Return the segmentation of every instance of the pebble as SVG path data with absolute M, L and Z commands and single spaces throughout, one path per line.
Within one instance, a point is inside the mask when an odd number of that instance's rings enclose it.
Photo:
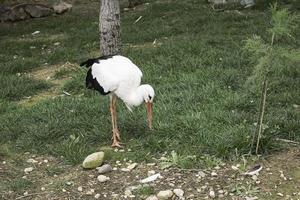
M 146 200 L 160 200 L 154 195 L 152 195 L 148 197 L 147 196 Z
M 203 178 L 207 175 L 202 171 L 199 171 L 198 174 L 201 178 Z
M 158 174 L 155 174 L 146 178 L 142 180 L 139 181 L 142 183 L 146 183 L 154 181 L 158 178 L 161 177 L 160 173 L 156 173 Z
M 184 191 L 181 189 L 174 189 L 173 191 L 177 197 L 182 198 L 184 194 Z
M 212 190 L 210 190 L 209 195 L 209 197 L 214 198 L 216 197 L 215 192 Z
M 90 189 L 90 190 L 86 192 L 86 195 L 92 195 L 94 193 L 94 189 Z
M 281 193 L 277 193 L 277 196 L 283 197 L 284 195 Z
M 125 192 L 125 196 L 129 196 L 128 197 L 132 195 L 132 191 L 128 189 L 126 189 Z
M 235 171 L 238 171 L 240 169 L 238 167 L 233 165 L 233 166 L 230 167 Z
M 211 172 L 211 176 L 215 177 L 219 175 L 215 172 Z
M 154 175 L 156 172 L 153 170 L 151 170 L 147 172 L 147 175 L 150 176 Z
M 66 192 L 66 191 L 63 187 L 62 192 Z
M 258 179 L 257 175 L 253 175 L 251 178 L 255 181 L 259 180 Z
M 96 168 L 98 171 L 98 173 L 103 174 L 109 172 L 113 170 L 111 166 L 109 164 L 105 164 L 101 166 Z
M 80 186 L 76 189 L 80 192 L 84 191 L 82 190 L 84 189 Z
M 96 194 L 95 194 L 94 198 L 97 199 L 101 198 L 100 197 L 100 194 L 98 193 Z
M 38 161 L 32 158 L 29 159 L 25 162 L 29 163 L 33 163 L 33 164 L 38 162 Z
M 102 183 L 102 182 L 106 182 L 106 181 L 110 180 L 110 178 L 106 176 L 102 175 L 100 175 L 97 177 L 98 181 Z
M 41 187 L 41 191 L 45 191 L 45 187 Z
M 56 46 L 60 45 L 60 42 L 55 42 L 54 45 Z
M 29 173 L 33 171 L 35 169 L 32 167 L 27 167 L 29 168 L 25 168 L 24 171 L 25 173 Z
M 155 166 L 157 164 L 155 163 L 147 163 L 147 166 Z
M 66 184 L 67 185 L 69 186 L 72 185 L 72 182 L 67 181 Z
M 29 195 L 28 194 L 28 192 L 26 191 L 22 194 L 25 196 Z
M 162 200 L 169 199 L 173 196 L 174 193 L 170 190 L 164 190 L 166 191 L 162 191 L 158 192 L 157 197 Z
M 130 169 L 126 168 L 121 168 L 120 170 L 123 172 L 130 172 Z
M 137 163 L 133 163 L 131 164 L 128 166 L 127 165 L 127 169 L 131 170 L 130 171 L 134 169 L 134 167 L 135 169 L 138 164 Z

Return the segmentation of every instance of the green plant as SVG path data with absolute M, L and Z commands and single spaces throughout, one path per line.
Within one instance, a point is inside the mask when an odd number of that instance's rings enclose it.
M 192 165 L 190 164 L 196 160 L 196 156 L 184 156 L 177 154 L 174 150 L 170 153 L 172 154 L 161 162 L 161 168 L 164 169 L 171 167 L 175 167 L 186 168 L 186 167 Z
M 153 186 L 148 185 L 144 185 L 138 188 L 138 189 L 134 191 L 134 193 L 140 196 L 149 196 L 155 193 L 155 191 L 153 187 Z
M 253 196 L 257 194 L 258 192 L 259 194 L 259 187 L 256 186 L 252 184 L 247 184 L 247 186 L 244 185 L 240 183 L 238 183 L 231 186 L 231 192 L 237 194 L 239 196 Z
M 262 85 L 261 89 L 261 93 L 259 109 L 259 113 L 257 123 L 257 128 L 253 136 L 250 152 L 251 152 L 255 142 L 256 141 L 255 153 L 258 154 L 260 140 L 262 136 L 263 128 L 263 123 L 266 107 L 267 91 L 269 87 L 270 82 L 274 82 L 278 76 L 282 76 L 283 71 L 289 71 L 288 67 L 293 69 L 294 65 L 290 65 L 292 61 L 296 61 L 300 60 L 300 51 L 295 49 L 291 49 L 286 47 L 277 46 L 273 43 L 277 40 L 287 37 L 292 39 L 292 33 L 295 28 L 297 28 L 297 21 L 298 17 L 289 12 L 287 9 L 278 9 L 276 2 L 270 7 L 271 13 L 271 27 L 267 31 L 270 35 L 271 40 L 269 44 L 259 36 L 254 36 L 253 38 L 246 40 L 245 49 L 252 53 L 252 59 L 256 61 L 256 65 L 253 71 L 252 76 L 249 77 L 247 84 L 254 86 Z

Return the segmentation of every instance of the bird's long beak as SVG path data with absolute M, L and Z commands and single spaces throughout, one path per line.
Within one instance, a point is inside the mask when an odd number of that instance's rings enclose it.
M 152 122 L 153 116 L 152 103 L 151 102 L 147 102 L 146 105 L 147 113 L 148 121 L 148 125 L 151 130 L 152 128 Z

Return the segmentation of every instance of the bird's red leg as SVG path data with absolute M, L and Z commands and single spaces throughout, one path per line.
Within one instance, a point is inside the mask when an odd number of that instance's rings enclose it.
M 117 97 L 115 96 L 113 96 L 113 104 L 114 118 L 115 133 L 115 134 L 118 141 L 120 142 L 121 139 L 120 136 L 117 123 L 117 116 L 116 107 L 116 103 Z
M 116 99 L 115 101 L 116 97 L 115 96 L 111 96 L 110 99 L 110 108 L 112 120 L 112 127 L 113 131 L 112 129 L 113 134 L 112 139 L 113 140 L 112 147 L 121 147 L 121 144 L 120 146 L 119 141 L 117 135 L 119 135 L 118 130 L 116 127 L 116 117 L 115 104 L 114 106 Z

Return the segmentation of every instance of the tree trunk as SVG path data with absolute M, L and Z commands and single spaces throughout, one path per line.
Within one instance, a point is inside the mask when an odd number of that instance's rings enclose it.
M 120 27 L 120 11 L 119 0 L 101 0 L 101 5 L 99 19 L 100 41 L 100 51 L 102 55 L 103 56 L 116 55 L 121 53 L 121 48 Z

